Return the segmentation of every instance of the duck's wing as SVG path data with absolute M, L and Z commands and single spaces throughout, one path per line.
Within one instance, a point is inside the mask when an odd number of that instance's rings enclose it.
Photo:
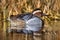
M 30 19 L 31 17 L 32 19 L 32 14 L 25 14 L 22 19 L 24 19 L 26 21 Z

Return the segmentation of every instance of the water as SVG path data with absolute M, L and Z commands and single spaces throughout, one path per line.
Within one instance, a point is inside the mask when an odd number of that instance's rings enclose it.
M 34 40 L 60 40 L 60 21 L 56 22 L 52 22 L 52 25 L 51 26 L 53 30 L 49 32 L 49 31 L 44 33 L 43 35 L 37 36 L 33 36 L 35 37 Z M 3 26 L 1 25 L 2 26 L 0 30 L 0 40 L 32 40 L 32 38 L 33 40 L 32 35 L 28 35 L 26 38 L 26 34 L 13 32 L 14 33 L 8 33 L 3 30 Z M 49 27 L 48 27 L 49 29 L 51 28 Z M 6 26 L 8 25 L 4 25 Z M 6 23 L 7 23 L 7 22 L 6 21 Z M 7 28 L 8 27 L 6 27 L 6 28 Z

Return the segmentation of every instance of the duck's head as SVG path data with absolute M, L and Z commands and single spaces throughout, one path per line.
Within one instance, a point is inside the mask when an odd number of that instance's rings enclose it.
M 43 13 L 43 11 L 41 9 L 37 8 L 33 10 L 32 14 L 39 17 L 45 16 L 49 16 L 47 14 Z

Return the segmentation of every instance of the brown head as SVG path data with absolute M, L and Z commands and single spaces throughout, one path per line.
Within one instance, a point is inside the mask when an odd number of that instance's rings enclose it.
M 37 8 L 33 10 L 32 14 L 38 17 L 46 16 L 48 15 L 44 14 L 42 10 L 38 8 Z

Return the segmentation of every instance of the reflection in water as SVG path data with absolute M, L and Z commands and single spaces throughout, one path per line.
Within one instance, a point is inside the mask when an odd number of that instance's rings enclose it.
M 10 33 L 3 32 L 3 30 L 0 30 L 0 40 L 25 40 L 26 36 L 25 34 L 19 33 L 14 32 Z M 30 38 L 32 37 L 30 36 L 32 35 L 27 35 L 29 36 L 27 37 L 31 37 L 27 39 L 30 40 L 32 40 Z
M 25 34 L 22 34 L 22 33 L 16 33 L 16 32 L 13 32 L 13 33 L 8 33 L 8 32 L 5 32 L 3 31 L 3 27 L 1 27 L 1 29 L 0 29 L 0 40 L 25 40 Z M 51 28 L 52 27 L 53 31 L 56 31 L 53 33 L 52 34 L 50 32 L 46 32 L 46 34 L 43 35 L 44 37 L 43 38 L 45 38 L 46 40 L 48 40 L 48 38 L 49 38 L 49 40 L 60 40 L 60 31 L 59 30 L 60 30 L 60 21 L 57 22 L 52 22 Z M 41 36 L 39 37 L 39 36 L 37 36 L 35 37 L 35 40 L 39 40 L 40 37 L 43 37 Z M 28 36 L 28 40 L 33 40 L 31 39 L 32 36 L 31 35 Z M 8 25 L 6 25 L 7 27 Z M 6 23 L 8 23 L 6 22 Z M 6 27 L 6 28 L 8 28 Z M 47 37 L 49 37 L 47 38 Z M 1 25 L 2 26 L 2 25 Z M 54 33 L 55 33 L 55 34 Z M 54 35 L 53 34 L 54 34 Z

